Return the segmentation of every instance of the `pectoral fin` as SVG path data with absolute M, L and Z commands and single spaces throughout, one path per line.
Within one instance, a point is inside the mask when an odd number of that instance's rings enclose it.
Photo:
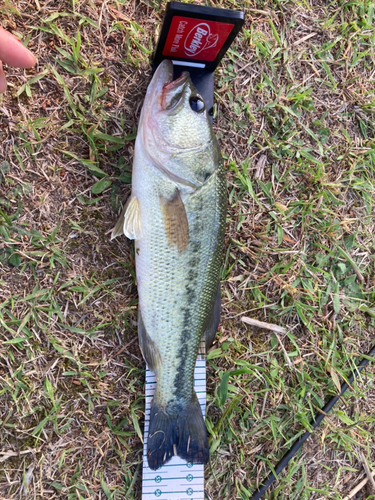
M 139 202 L 137 197 L 132 195 L 126 204 L 111 234 L 111 240 L 123 234 L 124 234 L 130 239 L 139 239 L 142 233 L 140 211 Z
M 168 200 L 162 200 L 162 204 L 164 220 L 165 230 L 168 241 L 171 246 L 175 246 L 181 253 L 187 248 L 189 241 L 189 229 L 186 211 L 184 204 L 181 198 L 180 192 L 177 188 L 172 198 Z

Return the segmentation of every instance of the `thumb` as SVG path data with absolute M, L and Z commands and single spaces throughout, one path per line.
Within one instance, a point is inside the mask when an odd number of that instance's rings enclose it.
M 25 47 L 22 44 L 17 38 L 2 28 L 0 26 L 0 58 L 3 62 L 12 66 L 22 68 L 26 68 L 34 66 L 36 62 L 36 60 L 32 53 Z

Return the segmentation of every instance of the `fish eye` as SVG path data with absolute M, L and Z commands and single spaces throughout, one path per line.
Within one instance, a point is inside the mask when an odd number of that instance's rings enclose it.
M 194 96 L 192 98 L 191 96 L 189 101 L 191 109 L 195 112 L 200 113 L 204 112 L 205 106 L 204 102 L 201 98 Z

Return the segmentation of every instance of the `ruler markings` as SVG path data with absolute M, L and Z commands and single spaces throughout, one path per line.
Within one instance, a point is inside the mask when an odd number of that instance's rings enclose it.
M 157 498 L 160 500 L 204 500 L 204 466 L 200 464 L 194 464 L 188 463 L 179 457 L 172 457 L 171 461 L 156 471 L 151 470 L 148 466 L 146 453 L 147 447 L 147 438 L 149 423 L 151 404 L 156 385 L 154 373 L 147 369 L 145 386 L 146 394 L 144 436 L 144 450 L 142 490 L 142 499 Z M 194 386 L 203 414 L 205 413 L 206 401 L 206 361 L 199 354 L 194 373 Z

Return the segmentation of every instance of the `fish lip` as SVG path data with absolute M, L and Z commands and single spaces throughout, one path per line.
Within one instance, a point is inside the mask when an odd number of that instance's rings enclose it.
M 161 111 L 165 111 L 169 114 L 173 112 L 178 109 L 183 99 L 184 94 L 184 90 L 186 83 L 190 80 L 190 76 L 188 72 L 184 71 L 180 75 L 177 79 L 171 81 L 165 84 L 162 90 L 162 94 L 160 98 L 160 103 Z M 179 99 L 171 107 L 168 103 L 168 98 L 170 94 L 176 94 L 181 87 L 181 94 Z
M 143 115 L 154 115 L 160 111 L 171 111 L 166 104 L 168 95 L 171 92 L 175 92 L 179 87 L 183 88 L 190 79 L 189 73 L 185 71 L 181 73 L 179 77 L 173 80 L 173 62 L 165 58 L 156 69 L 147 91 L 143 108 L 146 110 L 141 114 L 140 123 L 143 119 Z M 181 101 L 181 99 L 173 107 L 174 110 Z
M 183 71 L 178 78 L 169 82 L 164 85 L 163 91 L 170 90 L 171 90 L 181 85 L 182 86 L 188 78 L 190 78 L 189 72 Z
M 173 63 L 169 60 L 165 59 L 160 63 L 155 72 L 150 83 L 146 93 L 145 100 L 143 106 L 143 112 L 141 113 L 140 122 L 143 120 L 143 115 L 154 113 L 161 105 L 161 97 L 164 92 L 164 88 L 168 85 L 173 82 Z

